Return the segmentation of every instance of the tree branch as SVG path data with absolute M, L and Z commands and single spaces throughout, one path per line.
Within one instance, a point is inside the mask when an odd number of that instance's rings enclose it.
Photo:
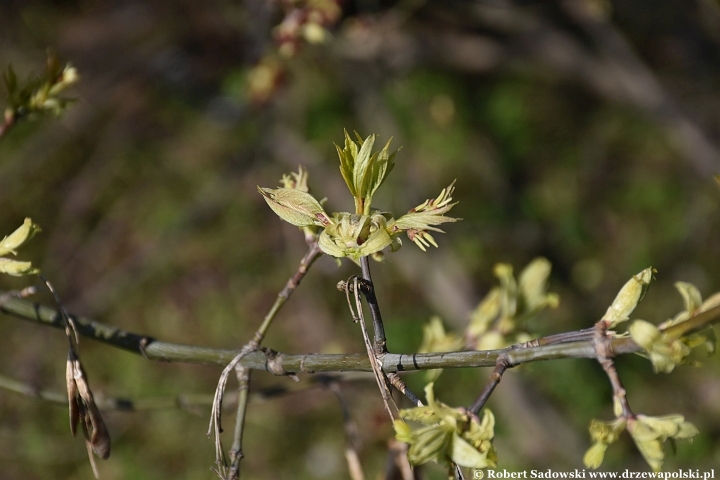
M 543 345 L 540 338 L 540 346 L 523 348 L 517 346 L 498 350 L 438 353 L 386 354 L 382 357 L 383 371 L 388 372 L 410 371 L 443 368 L 495 367 L 499 356 L 506 355 L 509 368 L 524 363 L 565 358 L 597 358 L 593 339 L 556 344 Z M 150 360 L 173 362 L 226 365 L 238 354 L 238 350 L 213 348 L 164 342 L 151 337 L 129 332 L 83 317 L 72 316 L 79 334 L 143 356 Z M 273 360 L 275 369 L 280 368 L 287 373 L 310 373 L 352 371 L 372 371 L 367 353 L 349 354 L 308 354 L 294 355 L 278 353 Z M 4 304 L 0 305 L 0 311 L 26 320 L 58 328 L 65 328 L 60 313 L 55 309 L 17 298 L 7 298 Z M 665 332 L 672 335 L 686 335 L 720 322 L 720 305 L 690 318 L 687 322 L 667 328 Z M 271 372 L 266 352 L 255 351 L 244 357 L 240 363 L 246 368 Z M 611 340 L 612 357 L 642 350 L 629 336 Z

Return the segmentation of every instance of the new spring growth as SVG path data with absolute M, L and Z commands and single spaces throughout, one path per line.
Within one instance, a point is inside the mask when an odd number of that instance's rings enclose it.
M 643 348 L 647 357 L 651 360 L 655 371 L 669 373 L 674 370 L 675 366 L 686 363 L 687 359 L 693 348 L 704 344 L 709 353 L 714 352 L 716 340 L 715 333 L 711 326 L 702 331 L 680 338 L 663 332 L 665 328 L 684 322 L 694 316 L 720 304 L 720 293 L 712 296 L 704 302 L 698 289 L 691 284 L 684 282 L 678 282 L 674 285 L 683 298 L 684 310 L 671 319 L 657 326 L 643 320 L 636 320 L 629 328 L 630 335 L 635 342 Z
M 631 418 L 619 417 L 610 423 L 592 419 L 589 430 L 593 444 L 586 453 L 583 460 L 586 467 L 595 469 L 601 465 L 608 446 L 616 442 L 623 431 L 627 430 L 645 460 L 654 471 L 660 471 L 665 458 L 663 443 L 669 439 L 691 439 L 699 432 L 694 425 L 686 421 L 682 415 L 671 415 L 655 417 L 640 414 Z
M 0 243 L 0 272 L 14 276 L 28 275 L 39 273 L 38 269 L 33 268 L 31 262 L 24 262 L 4 257 L 9 254 L 16 255 L 18 249 L 34 236 L 41 228 L 33 223 L 30 218 L 26 218 L 21 226 L 8 236 L 4 237 Z
M 608 446 L 616 442 L 623 431 L 627 430 L 645 460 L 654 471 L 660 471 L 665 457 L 663 443 L 669 439 L 690 439 L 698 433 L 696 427 L 678 414 L 655 417 L 643 415 L 623 414 L 623 410 L 616 400 L 615 405 L 616 420 L 609 422 L 592 420 L 589 430 L 593 444 L 584 455 L 584 463 L 589 468 L 598 468 L 601 464 Z M 644 349 L 644 355 L 650 359 L 656 372 L 671 372 L 678 364 L 684 364 L 693 347 L 705 344 L 710 352 L 714 350 L 715 337 L 712 328 L 682 337 L 664 330 L 690 320 L 693 316 L 720 305 L 720 294 L 716 294 L 703 302 L 700 292 L 692 284 L 678 281 L 675 285 L 684 300 L 684 310 L 671 319 L 657 326 L 643 320 L 636 320 L 629 326 L 629 332 L 633 340 Z M 621 290 L 603 319 L 610 328 L 627 319 L 646 292 L 654 271 L 647 268 L 629 280 Z
M 487 350 L 503 348 L 515 343 L 522 343 L 531 339 L 529 334 L 517 328 L 546 308 L 556 308 L 559 304 L 559 296 L 555 293 L 547 292 L 547 284 L 551 269 L 551 264 L 546 258 L 538 257 L 531 261 L 520 273 L 517 280 L 514 278 L 512 265 L 499 263 L 494 266 L 494 273 L 500 284 L 489 292 L 472 313 L 470 322 L 465 332 L 465 336 L 468 347 L 480 350 Z
M 336 146 L 340 160 L 340 171 L 354 199 L 355 212 L 340 212 L 329 215 L 323 210 L 322 203 L 307 191 L 307 174 L 301 166 L 299 174 L 285 175 L 281 181 L 284 187 L 274 189 L 258 187 L 259 191 L 273 211 L 283 220 L 300 227 L 318 227 L 322 229 L 317 243 L 323 252 L 336 258 L 349 257 L 357 261 L 360 257 L 378 254 L 389 246 L 393 252 L 402 246 L 400 236 L 403 232 L 424 251 L 428 245 L 438 246 L 429 231 L 442 232 L 436 225 L 459 220 L 445 215 L 455 204 L 452 200 L 454 182 L 443 190 L 436 198 L 427 200 L 396 220 L 392 213 L 379 211 L 370 207 L 373 196 L 393 168 L 397 151 L 389 153 L 390 140 L 380 151 L 372 152 L 376 136 L 372 135 L 364 139 L 357 134 L 354 141 L 346 131 L 344 147 Z
M 410 444 L 408 459 L 411 464 L 418 465 L 433 462 L 449 467 L 451 463 L 470 468 L 495 468 L 497 464 L 497 456 L 492 441 L 494 437 L 494 416 L 490 410 L 485 409 L 482 420 L 478 421 L 461 408 L 453 408 L 435 399 L 433 389 L 433 383 L 429 383 L 425 388 L 428 406 L 400 410 L 399 414 L 402 420 L 396 420 L 393 425 L 396 432 L 396 440 Z
M 69 64 L 63 66 L 55 55 L 50 54 L 47 58 L 46 70 L 43 76 L 30 76 L 23 83 L 19 82 L 17 76 L 11 66 L 3 75 L 8 95 L 8 105 L 4 114 L 6 121 L 26 115 L 35 113 L 39 114 L 48 113 L 59 115 L 72 100 L 59 95 L 79 81 L 79 76 L 76 68 Z
M 628 320 L 630 315 L 635 309 L 646 293 L 655 271 L 650 266 L 630 279 L 622 288 L 602 319 L 607 325 L 608 329 L 612 329 L 621 323 Z

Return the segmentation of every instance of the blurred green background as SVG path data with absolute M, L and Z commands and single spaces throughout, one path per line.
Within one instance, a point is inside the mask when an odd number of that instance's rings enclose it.
M 72 312 L 164 340 L 226 348 L 240 347 L 251 336 L 306 249 L 301 234 L 270 212 L 255 186 L 275 187 L 281 175 L 306 165 L 314 194 L 328 197 L 328 210 L 349 210 L 353 203 L 340 176 L 333 142 L 341 143 L 343 128 L 381 135 L 402 148 L 394 171 L 373 204 L 401 214 L 457 179 L 455 215 L 465 219 L 436 237 L 441 247 L 423 254 L 410 242 L 373 270 L 392 352 L 415 352 L 422 338 L 421 326 L 434 314 L 461 332 L 473 307 L 493 285 L 492 266 L 501 260 L 519 269 L 539 254 L 553 262 L 551 290 L 560 293 L 561 305 L 530 325 L 540 335 L 592 326 L 629 276 L 652 264 L 659 273 L 636 317 L 660 323 L 683 308 L 674 281 L 693 282 L 706 297 L 720 289 L 720 189 L 711 177 L 720 167 L 720 5 L 713 0 L 442 1 L 347 1 L 327 25 L 332 36 L 319 46 L 302 43 L 293 56 L 282 56 L 272 29 L 293 15 L 289 3 L 266 1 L 7 0 L 0 3 L 0 68 L 11 63 L 20 76 L 41 71 L 48 46 L 77 67 L 82 79 L 73 94 L 78 100 L 59 121 L 51 118 L 21 123 L 0 141 L 0 234 L 10 233 L 28 215 L 44 229 L 20 255 L 42 268 Z M 502 469 L 581 469 L 590 418 L 611 419 L 610 387 L 596 362 L 577 360 L 528 365 L 509 372 L 489 402 L 498 420 L 496 442 Z M 249 406 L 243 479 L 347 478 L 340 406 L 328 391 L 311 390 Z M 210 411 L 166 410 L 105 414 L 113 440 L 112 458 L 99 464 L 103 479 L 212 478 L 213 444 L 205 436 Z M 683 413 L 701 432 L 693 444 L 681 443 L 664 467 L 711 469 L 720 464 L 720 361 L 702 358 L 703 368 L 680 367 L 669 375 L 654 375 L 648 361 L 628 356 L 617 363 L 635 411 L 653 415 Z M 0 390 L 0 479 L 86 479 L 92 476 L 82 441 L 70 438 L 66 409 Z M 334 285 L 358 270 L 322 257 L 275 322 L 265 345 L 289 353 L 363 351 L 362 339 Z M 149 398 L 188 393 L 213 393 L 220 370 L 216 367 L 157 363 L 86 340 L 81 343 L 83 359 L 96 395 Z M 1 316 L 0 373 L 42 388 L 63 390 L 66 343 L 62 332 Z M 345 388 L 364 443 L 362 458 L 369 479 L 382 472 L 390 429 L 373 381 L 348 382 Z M 455 405 L 471 404 L 487 378 L 488 370 L 445 371 L 435 390 L 443 401 Z M 627 435 L 608 451 L 603 470 L 647 469 Z M 292 380 L 256 373 L 253 388 L 283 385 Z M 23 288 L 30 280 L 1 278 L 0 289 Z M 267 93 L 258 77 L 258 63 L 273 75 Z M 422 390 L 421 374 L 405 377 L 413 389 Z M 439 470 L 427 469 L 431 478 L 443 478 Z

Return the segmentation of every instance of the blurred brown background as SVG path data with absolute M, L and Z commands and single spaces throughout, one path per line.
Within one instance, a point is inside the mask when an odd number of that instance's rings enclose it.
M 340 176 L 333 142 L 342 142 L 342 128 L 380 134 L 402 148 L 395 169 L 374 204 L 402 214 L 457 178 L 455 214 L 465 221 L 448 225 L 437 249 L 424 254 L 410 243 L 373 270 L 392 352 L 413 352 L 420 344 L 422 324 L 438 313 L 450 328 L 462 329 L 472 308 L 493 284 L 492 265 L 503 260 L 519 269 L 535 256 L 546 256 L 554 265 L 550 289 L 560 294 L 561 306 L 530 326 L 540 335 L 587 327 L 602 315 L 620 286 L 633 274 L 652 264 L 658 277 L 636 316 L 658 323 L 683 308 L 672 282 L 692 281 L 705 296 L 720 289 L 720 190 L 711 177 L 720 168 L 720 5 L 713 0 L 436 1 L 346 1 L 328 26 L 333 36 L 320 45 L 304 44 L 292 57 L 281 56 L 272 30 L 288 16 L 288 5 L 270 1 L 38 1 L 4 0 L 0 5 L 0 68 L 11 64 L 21 77 L 42 68 L 48 46 L 78 67 L 82 80 L 73 93 L 78 100 L 63 118 L 21 123 L 0 141 L 0 234 L 9 233 L 29 215 L 44 229 L 20 255 L 42 268 L 72 312 L 168 341 L 229 348 L 246 343 L 305 251 L 302 235 L 272 214 L 256 191 L 256 185 L 275 187 L 282 174 L 306 165 L 314 193 L 328 197 L 328 210 L 347 210 L 353 205 Z M 496 412 L 499 466 L 510 469 L 581 468 L 590 418 L 611 419 L 610 389 L 598 364 L 579 360 L 529 365 L 508 373 L 488 405 Z M 250 406 L 243 466 L 245 479 L 346 478 L 341 410 L 329 392 L 310 391 Z M 205 436 L 209 414 L 171 410 L 107 414 L 114 454 L 99 466 L 104 479 L 212 478 L 213 445 Z M 648 361 L 630 356 L 617 362 L 635 411 L 655 415 L 683 412 L 702 434 L 667 457 L 666 468 L 712 468 L 720 464 L 720 362 L 702 358 L 703 368 L 681 367 L 669 375 L 654 375 Z M 66 409 L 0 390 L 0 479 L 84 479 L 92 477 L 82 442 L 69 437 Z M 285 352 L 361 352 L 363 343 L 334 284 L 357 270 L 324 257 L 317 263 L 273 326 L 266 345 Z M 80 346 L 96 394 L 142 398 L 214 391 L 219 367 L 156 363 L 86 340 Z M 61 332 L 2 316 L 0 322 L 1 373 L 39 387 L 62 390 L 66 342 Z M 392 434 L 372 381 L 346 386 L 365 446 L 362 456 L 369 479 L 383 469 L 385 440 Z M 436 390 L 447 404 L 469 405 L 486 380 L 487 370 L 445 371 Z M 604 470 L 647 469 L 628 436 L 609 450 Z M 255 387 L 284 384 L 290 380 L 257 373 Z M 22 288 L 29 280 L 1 278 L 0 289 Z M 421 391 L 423 378 L 408 375 L 410 386 Z

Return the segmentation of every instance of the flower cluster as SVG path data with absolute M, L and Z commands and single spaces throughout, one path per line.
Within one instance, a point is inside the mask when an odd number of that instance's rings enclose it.
M 394 425 L 397 440 L 409 444 L 408 459 L 413 466 L 433 462 L 449 467 L 453 463 L 457 465 L 472 468 L 495 468 L 497 464 L 497 456 L 492 442 L 494 435 L 494 416 L 490 410 L 484 409 L 483 419 L 479 421 L 463 409 L 450 407 L 434 398 L 433 383 L 429 383 L 425 389 L 428 405 L 399 411 L 402 420 L 395 420 Z M 417 425 L 412 427 L 408 422 Z
M 662 443 L 669 439 L 690 439 L 699 432 L 694 425 L 686 421 L 682 415 L 671 415 L 655 417 L 643 415 L 638 415 L 630 418 L 620 417 L 611 422 L 604 422 L 593 419 L 589 429 L 593 444 L 584 456 L 584 463 L 589 468 L 598 468 L 602 463 L 606 449 L 611 444 L 616 442 L 623 431 L 627 430 L 645 460 L 654 471 L 660 471 L 665 457 Z

